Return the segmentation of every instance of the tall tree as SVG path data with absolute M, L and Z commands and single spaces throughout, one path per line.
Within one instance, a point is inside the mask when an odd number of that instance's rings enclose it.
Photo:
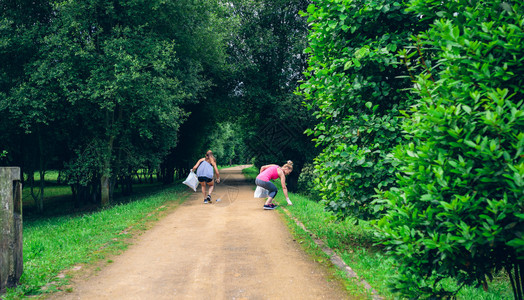
M 188 119 L 180 128 L 179 142 L 175 148 L 170 151 L 161 164 L 161 171 L 164 183 L 172 183 L 175 170 L 177 176 L 185 176 L 196 160 L 202 157 L 203 153 L 209 149 L 209 136 L 218 123 L 235 116 L 229 96 L 230 79 L 235 64 L 227 60 L 227 46 L 235 35 L 238 19 L 231 13 L 229 1 L 215 0 L 217 1 L 201 1 L 199 5 L 187 5 L 185 9 L 180 10 L 181 15 L 175 28 L 184 28 L 187 32 L 177 49 L 183 65 L 198 67 L 201 78 L 193 82 L 200 84 L 201 88 L 192 90 L 195 100 L 183 106 L 189 113 Z M 197 16 L 187 20 L 183 19 L 190 14 Z
M 48 138 L 52 139 L 57 136 L 51 131 L 47 131 L 43 126 L 37 125 L 38 128 L 33 128 L 23 119 L 23 115 L 12 109 L 12 103 L 9 98 L 28 77 L 26 66 L 38 58 L 39 49 L 44 42 L 42 38 L 49 30 L 49 25 L 51 21 L 51 4 L 46 0 L 44 1 L 1 1 L 0 6 L 0 113 L 2 117 L 0 121 L 0 148 L 7 150 L 5 163 L 19 165 L 26 173 L 30 174 L 28 182 L 32 192 L 34 187 L 33 174 L 35 170 L 41 170 L 40 187 L 40 193 L 31 193 L 35 198 L 39 210 L 43 210 L 43 189 L 45 169 L 50 164 L 51 158 L 47 156 L 57 144 L 42 142 Z M 38 109 L 31 108 L 26 114 L 32 116 L 38 124 L 46 123 L 46 116 L 38 113 Z M 34 104 L 41 107 L 39 103 Z
M 233 59 L 239 62 L 231 94 L 240 111 L 242 126 L 246 132 L 245 141 L 257 165 L 269 163 L 283 163 L 290 159 L 294 161 L 296 171 L 291 174 L 290 187 L 294 188 L 301 168 L 304 162 L 313 158 L 315 151 L 313 145 L 303 132 L 314 120 L 301 105 L 302 99 L 293 94 L 303 77 L 302 71 L 307 67 L 307 57 L 304 51 L 306 47 L 307 26 L 306 19 L 298 14 L 307 8 L 309 0 L 283 0 L 273 1 L 251 0 L 248 1 L 231 1 L 234 12 L 241 21 L 236 39 L 231 42 L 230 54 Z

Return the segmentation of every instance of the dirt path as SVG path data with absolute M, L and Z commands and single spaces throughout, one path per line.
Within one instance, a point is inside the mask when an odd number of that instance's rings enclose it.
M 145 233 L 124 253 L 114 258 L 112 263 L 85 281 L 73 283 L 73 293 L 54 295 L 59 299 L 345 299 L 350 298 L 336 281 L 328 281 L 325 272 L 303 252 L 293 239 L 276 211 L 266 211 L 262 209 L 263 199 L 253 199 L 253 184 L 244 182 L 240 166 L 220 171 L 223 182 L 216 187 L 212 204 L 204 204 L 199 190 L 187 201 Z M 221 201 L 214 201 L 220 197 Z

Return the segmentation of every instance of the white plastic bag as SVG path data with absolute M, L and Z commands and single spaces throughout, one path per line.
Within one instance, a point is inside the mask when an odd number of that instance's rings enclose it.
M 268 195 L 269 191 L 266 189 L 259 186 L 258 185 L 254 193 L 254 198 L 264 198 L 268 197 Z
M 184 182 L 183 180 L 183 184 L 185 184 L 196 192 L 196 189 L 199 183 L 198 180 L 197 175 L 192 171 L 194 170 L 190 170 L 190 172 L 188 176 Z

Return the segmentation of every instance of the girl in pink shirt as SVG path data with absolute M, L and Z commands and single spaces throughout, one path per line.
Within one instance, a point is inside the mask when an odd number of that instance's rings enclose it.
M 267 165 L 261 167 L 260 172 L 255 181 L 256 185 L 268 190 L 269 192 L 269 196 L 263 207 L 264 209 L 271 210 L 276 208 L 277 206 L 272 203 L 272 202 L 278 191 L 277 187 L 270 181 L 275 179 L 280 178 L 284 195 L 286 198 L 288 205 L 292 205 L 287 192 L 287 188 L 285 182 L 286 178 L 285 176 L 290 174 L 293 169 L 293 162 L 289 160 L 286 164 L 281 167 L 275 164 Z

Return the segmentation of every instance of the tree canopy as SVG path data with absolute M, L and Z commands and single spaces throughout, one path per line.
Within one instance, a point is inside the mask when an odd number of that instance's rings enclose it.
M 16 79 L 18 83 L 4 89 L 1 109 L 11 118 L 4 125 L 14 131 L 5 138 L 11 142 L 5 146 L 13 162 L 29 163 L 28 171 L 49 168 L 54 158 L 59 164 L 52 167 L 64 169 L 68 181 L 76 190 L 89 188 L 104 205 L 110 201 L 112 185 L 118 180 L 127 178 L 131 170 L 158 166 L 170 150 L 177 145 L 179 128 L 189 114 L 184 106 L 198 101 L 211 86 L 211 80 L 203 74 L 204 69 L 221 69 L 225 61 L 222 39 L 225 34 L 214 34 L 224 28 L 217 19 L 221 6 L 211 1 L 87 1 L 45 2 L 48 14 L 44 19 L 48 24 L 36 34 L 13 21 L 10 7 L 4 7 L 3 22 L 6 31 L 11 30 L 11 36 L 4 37 L 9 42 L 17 33 L 28 39 L 26 48 L 33 50 L 17 65 L 6 69 L 4 74 L 13 69 L 24 70 L 8 77 L 3 82 Z M 18 45 L 4 43 L 2 50 L 14 56 L 18 55 Z M 23 132 L 18 146 L 15 138 Z M 36 168 L 31 160 L 39 161 Z M 25 156 L 27 152 L 40 154 Z

